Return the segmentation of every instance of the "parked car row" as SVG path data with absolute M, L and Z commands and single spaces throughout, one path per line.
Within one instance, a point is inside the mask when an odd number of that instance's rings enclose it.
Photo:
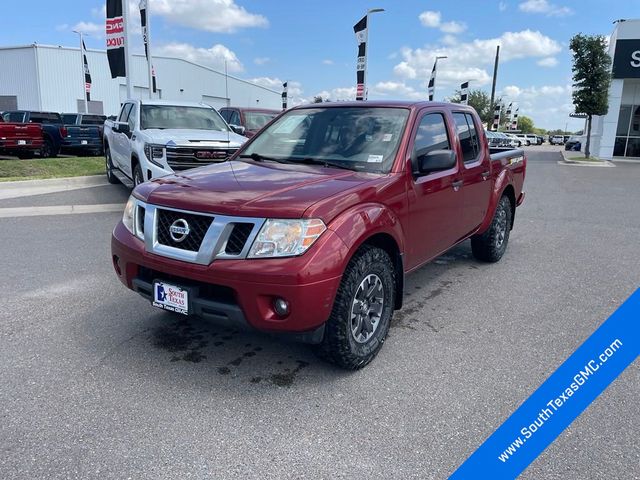
M 21 158 L 32 158 L 37 155 L 43 158 L 55 157 L 60 153 L 91 155 L 102 155 L 102 125 L 106 119 L 104 115 L 82 114 L 62 114 L 54 112 L 48 112 L 21 110 L 3 112 L 0 116 L 3 122 L 3 130 L 8 130 L 15 138 L 15 142 L 2 139 L 5 135 L 0 135 L 0 153 L 17 156 Z

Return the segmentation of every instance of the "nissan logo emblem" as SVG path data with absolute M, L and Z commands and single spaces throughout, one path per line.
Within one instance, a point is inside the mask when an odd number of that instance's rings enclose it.
M 174 242 L 179 243 L 185 240 L 190 233 L 190 229 L 189 225 L 187 221 L 183 219 L 178 219 L 173 222 L 169 228 L 169 232 L 171 237 Z

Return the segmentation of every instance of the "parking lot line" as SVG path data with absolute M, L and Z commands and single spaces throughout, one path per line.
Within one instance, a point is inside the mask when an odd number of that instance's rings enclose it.
M 0 208 L 0 218 L 24 217 L 33 216 L 47 216 L 77 214 L 97 213 L 112 212 L 122 212 L 124 208 L 123 204 L 117 203 L 115 204 L 76 205 L 45 206 L 25 207 Z

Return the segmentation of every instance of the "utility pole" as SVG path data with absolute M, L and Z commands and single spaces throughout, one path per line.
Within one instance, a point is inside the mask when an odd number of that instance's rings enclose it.
M 129 54 L 129 26 L 128 24 L 130 15 L 129 0 L 122 0 L 123 10 L 123 21 L 124 39 L 125 41 L 124 46 L 125 60 L 126 80 L 127 100 L 133 99 L 133 90 L 132 77 L 131 64 Z
M 492 85 L 490 104 L 492 109 L 494 108 L 495 92 L 496 87 L 497 77 L 499 58 L 499 52 L 500 48 L 499 44 L 496 48 L 496 53 L 494 67 Z

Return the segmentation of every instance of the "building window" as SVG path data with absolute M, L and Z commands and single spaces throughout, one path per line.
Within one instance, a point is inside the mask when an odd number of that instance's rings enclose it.
M 640 105 L 622 105 L 620 109 L 613 152 L 613 156 L 624 157 L 631 157 L 640 158 Z

